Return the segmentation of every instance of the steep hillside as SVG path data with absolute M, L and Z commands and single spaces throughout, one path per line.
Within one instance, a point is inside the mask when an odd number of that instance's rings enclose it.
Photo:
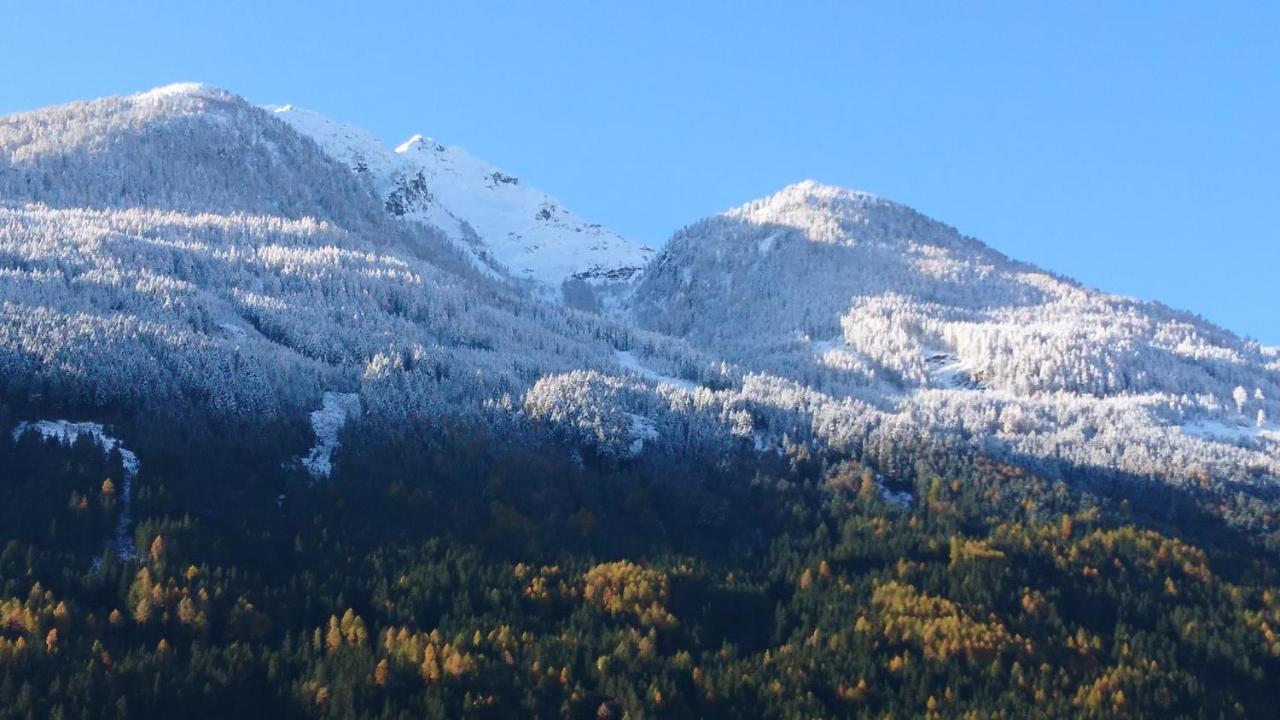
M 304 417 L 322 405 L 325 392 L 359 394 L 363 410 L 379 421 L 467 422 L 532 431 L 534 424 L 612 455 L 627 456 L 654 444 L 676 449 L 719 446 L 742 429 L 741 413 L 776 416 L 769 437 L 808 432 L 811 414 L 679 341 L 636 330 L 523 292 L 500 273 L 480 272 L 434 227 L 389 213 L 375 188 L 271 113 L 226 92 L 201 86 L 176 86 L 134 96 L 67 105 L 5 118 L 0 125 L 3 189 L 0 219 L 0 361 L 4 394 L 17 406 L 79 416 L 156 409 L 243 418 Z
M 508 273 L 513 278 L 527 281 L 550 299 L 559 299 L 564 283 L 596 285 L 627 281 L 654 255 L 650 249 L 627 240 L 601 225 L 582 220 L 551 196 L 459 149 L 416 135 L 391 151 L 365 130 L 332 121 L 314 112 L 287 105 L 269 107 L 279 118 L 318 143 L 325 152 L 369 181 L 389 213 L 437 228 L 476 259 L 478 265 Z M 567 291 L 572 301 L 576 287 Z
M 641 326 L 682 337 L 745 368 L 790 378 L 822 392 L 861 399 L 922 427 L 945 431 L 1013 454 L 1118 470 L 1138 475 L 1220 473 L 1246 483 L 1271 483 L 1280 467 L 1280 426 L 1268 419 L 1280 416 L 1280 357 L 1272 350 L 1166 306 L 1098 292 L 1008 258 L 910 209 L 876 196 L 805 182 L 691 226 L 676 235 L 645 274 L 634 295 L 630 316 Z
M 0 118 L 0 146 L 4 153 L 0 169 L 0 196 L 5 203 L 36 202 L 59 208 L 148 208 L 187 212 L 217 211 L 226 213 L 269 214 L 295 219 L 306 217 L 351 225 L 378 225 L 382 209 L 360 189 L 356 180 L 326 155 L 316 152 L 303 138 L 231 93 L 204 85 L 180 84 L 124 97 L 82 102 Z

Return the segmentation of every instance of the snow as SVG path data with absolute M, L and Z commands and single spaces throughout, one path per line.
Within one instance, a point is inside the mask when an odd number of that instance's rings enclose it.
M 332 454 L 339 447 L 338 434 L 350 418 L 360 413 L 360 399 L 358 394 L 346 393 L 325 392 L 323 396 L 322 407 L 311 413 L 311 423 L 316 439 L 315 444 L 302 462 L 314 479 L 328 478 L 332 471 Z
M 956 389 L 980 389 L 980 385 L 972 380 L 969 366 L 952 353 L 945 350 L 925 348 L 924 353 L 925 361 L 930 376 L 943 388 Z
M 877 489 L 882 499 L 889 504 L 904 510 L 909 510 L 914 501 L 914 497 L 910 491 L 896 491 L 886 485 L 883 476 L 877 475 L 875 481 Z
M 1259 427 L 1254 423 L 1249 424 L 1242 421 L 1235 424 L 1213 419 L 1199 419 L 1182 425 L 1180 429 L 1183 434 L 1213 441 L 1235 444 L 1250 444 L 1262 440 L 1280 443 L 1280 424 L 1269 423 Z
M 120 497 L 121 503 L 114 536 L 114 546 L 120 558 L 126 560 L 136 556 L 136 550 L 130 532 L 133 484 L 141 465 L 136 455 L 121 444 L 119 440 L 107 434 L 101 424 L 90 422 L 72 422 L 65 420 L 42 420 L 34 423 L 20 422 L 11 434 L 15 442 L 28 431 L 35 432 L 45 439 L 54 439 L 66 446 L 73 445 L 81 435 L 89 436 L 108 456 L 114 449 L 119 451 L 124 472 Z
M 631 435 L 633 439 L 629 448 L 630 454 L 634 457 L 642 451 L 645 441 L 653 441 L 658 439 L 659 434 L 652 420 L 642 415 L 626 413 L 631 423 Z
M 248 337 L 248 331 L 244 328 L 232 322 L 222 322 L 218 324 L 226 333 L 230 339 L 239 342 L 246 340 Z
M 880 484 L 879 491 L 882 499 L 888 503 L 904 510 L 910 509 L 914 499 L 911 493 L 903 491 L 899 492 L 893 490 Z
M 810 341 L 809 345 L 814 356 L 825 366 L 837 369 L 854 367 L 862 365 L 862 361 L 854 351 L 842 337 L 829 340 Z
M 618 362 L 621 366 L 641 377 L 659 384 L 670 385 L 691 392 L 697 389 L 698 385 L 689 381 L 673 376 L 661 374 L 642 364 L 631 351 L 616 350 L 615 354 Z
M 827 185 L 811 180 L 804 180 L 785 187 L 773 195 L 752 201 L 722 213 L 724 217 L 737 218 L 759 224 L 777 224 L 788 225 L 796 215 L 804 213 L 806 208 L 844 204 L 858 209 L 876 206 L 899 207 L 894 203 L 873 193 Z M 839 228 L 831 227 L 830 231 L 833 236 L 839 232 Z M 770 243 L 782 233 L 774 233 L 770 238 Z M 854 221 L 861 221 L 862 217 L 854 216 Z
M 232 96 L 227 91 L 208 84 L 193 82 L 180 82 L 171 84 L 136 94 L 134 98 L 145 100 L 156 100 L 177 97 L 200 97 L 214 99 L 224 99 Z
M 769 253 L 774 246 L 777 240 L 781 237 L 783 233 L 779 232 L 768 235 L 758 242 L 758 250 L 760 254 L 764 255 Z
M 278 117 L 317 142 L 325 152 L 359 173 L 368 173 L 393 213 L 441 229 L 453 243 L 470 253 L 482 269 L 490 257 L 515 278 L 528 279 L 557 292 L 564 281 L 576 278 L 595 283 L 626 280 L 638 273 L 653 255 L 651 248 L 629 241 L 601 225 L 587 222 L 566 209 L 558 200 L 458 148 L 442 144 L 418 134 L 391 151 L 368 132 L 289 105 L 267 107 Z
M 125 472 L 131 474 L 136 474 L 140 465 L 135 454 L 122 446 L 118 439 L 106 434 L 102 425 L 98 423 L 88 422 L 75 423 L 65 420 L 42 420 L 34 423 L 20 422 L 11 435 L 16 442 L 26 431 L 36 432 L 46 439 L 56 439 L 63 445 L 73 445 L 80 435 L 89 435 L 103 450 L 106 455 L 113 450 L 119 448 Z
M 385 202 L 406 182 L 412 182 L 418 170 L 404 156 L 390 150 L 374 135 L 358 127 L 337 122 L 319 113 L 286 104 L 281 106 L 264 106 L 279 119 L 287 123 L 303 135 L 312 139 L 329 156 L 358 174 L 369 178 Z M 424 199 L 407 208 L 406 216 L 437 228 L 466 251 L 470 251 L 477 267 L 482 270 L 490 270 L 468 238 L 464 221 L 441 204 Z
M 568 278 L 609 279 L 610 273 L 624 280 L 647 263 L 653 251 L 630 242 L 607 229 L 578 218 L 548 194 L 522 184 L 519 180 L 455 147 L 438 144 L 428 138 L 418 137 L 397 148 L 396 153 L 409 161 L 410 166 L 424 169 L 432 197 L 449 215 L 467 223 L 511 274 L 556 286 Z

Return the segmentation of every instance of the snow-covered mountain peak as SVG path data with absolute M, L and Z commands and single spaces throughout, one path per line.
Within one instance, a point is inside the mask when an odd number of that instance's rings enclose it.
M 724 214 L 738 217 L 765 216 L 801 207 L 810 209 L 837 213 L 869 207 L 901 208 L 904 207 L 873 193 L 820 183 L 810 178 L 787 186 L 771 195 L 751 201 L 730 210 Z
M 905 205 L 873 193 L 805 180 L 785 187 L 773 194 L 725 211 L 703 222 L 730 230 L 730 236 L 752 236 L 752 244 L 758 239 L 760 252 L 765 253 L 788 243 L 782 242 L 785 238 L 801 239 L 805 242 L 849 247 L 876 248 L 891 255 L 948 257 L 953 261 L 1005 262 L 1006 258 L 978 241 L 963 235 L 954 228 L 928 217 Z M 754 238 L 758 231 L 765 233 L 764 239 Z
M 761 200 L 797 200 L 811 202 L 820 202 L 841 199 L 849 201 L 881 201 L 885 199 L 875 193 L 823 183 L 812 179 L 804 179 L 783 188 L 776 193 Z
M 8 205 L 30 202 L 61 208 L 107 208 L 255 214 L 300 219 L 305 217 L 345 225 L 387 225 L 385 213 L 356 179 L 300 134 L 237 95 L 206 85 L 183 83 L 131 95 L 70 103 L 0 118 L 0 201 Z M 138 170 L 143 157 L 154 163 L 144 171 Z
M 163 86 L 126 96 L 122 100 L 143 113 L 138 119 L 152 118 L 162 120 L 172 117 L 180 117 L 218 123 L 223 123 L 230 117 L 253 109 L 251 105 L 237 94 L 215 86 L 197 82 L 183 82 Z
M 1028 457 L 1070 457 L 1075 462 L 1142 472 L 1144 463 L 1175 446 L 1190 456 L 1234 454 L 1262 467 L 1280 468 L 1267 419 L 1280 415 L 1273 399 L 1280 391 L 1280 363 L 1268 351 L 1185 313 L 1156 304 L 1095 291 L 1008 257 L 947 225 L 880 196 L 805 181 L 692 225 L 675 234 L 629 298 L 631 319 L 642 327 L 680 337 L 747 370 L 798 379 L 811 388 L 876 404 L 928 425 L 1005 446 Z M 1260 433 L 1195 431 L 1218 426 L 1260 428 Z M 1207 450 L 1187 442 L 1220 442 L 1239 440 L 1239 444 Z
M 392 150 L 363 129 L 339 123 L 311 111 L 286 105 L 270 107 L 277 117 L 314 140 L 327 154 L 368 179 L 390 214 L 437 228 L 461 249 L 470 254 L 481 268 L 498 269 L 519 280 L 530 281 L 548 297 L 558 298 L 565 281 L 584 281 L 591 284 L 626 280 L 638 273 L 652 255 L 652 250 L 624 238 L 597 223 L 589 223 L 569 211 L 559 200 L 457 147 L 445 145 L 425 135 L 415 135 Z
M 394 156 L 388 153 L 382 142 L 372 134 L 356 126 L 337 122 L 319 113 L 287 104 L 279 106 L 268 105 L 264 107 L 303 135 L 311 138 L 327 154 L 357 173 L 363 173 L 372 169 L 382 172 L 391 172 L 395 170 Z
M 197 97 L 222 100 L 233 100 L 239 98 L 233 93 L 209 84 L 194 82 L 180 82 L 159 87 L 134 95 L 133 98 L 147 100 L 180 97 Z
M 751 201 L 723 213 L 722 217 L 758 225 L 772 224 L 792 227 L 805 231 L 814 240 L 837 241 L 839 234 L 850 235 L 859 226 L 891 226 L 923 218 L 909 208 L 872 193 L 819 183 L 812 180 L 805 180 L 788 186 L 769 196 Z

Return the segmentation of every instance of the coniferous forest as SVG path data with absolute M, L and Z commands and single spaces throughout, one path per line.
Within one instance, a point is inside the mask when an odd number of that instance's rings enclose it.
M 6 718 L 244 717 L 317 718 L 514 717 L 1275 717 L 1275 680 L 1280 672 L 1280 557 L 1275 538 L 1245 536 L 1156 491 L 1136 503 L 1096 482 L 1092 494 L 971 453 L 906 446 L 840 458 L 796 442 L 777 455 L 700 458 L 643 454 L 627 462 L 568 450 L 554 442 L 498 440 L 464 426 L 352 427 L 344 431 L 332 478 L 320 481 L 279 459 L 299 428 L 215 426 L 153 418 L 154 425 L 117 427 L 143 462 L 132 487 L 132 556 L 122 557 L 111 538 L 121 504 L 122 457 L 84 438 L 69 447 L 31 433 L 0 440 L 0 714 Z

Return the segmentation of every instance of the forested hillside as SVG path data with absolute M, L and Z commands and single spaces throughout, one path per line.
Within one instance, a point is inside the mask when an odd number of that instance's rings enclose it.
M 396 433 L 354 428 L 345 433 L 333 477 L 320 485 L 271 461 L 277 442 L 266 436 L 216 439 L 152 430 L 134 490 L 136 558 L 120 558 L 106 542 L 119 507 L 120 458 L 84 440 L 69 449 L 31 434 L 0 438 L 5 544 L 0 553 L 0 717 L 388 717 L 994 717 L 1270 717 L 1276 713 L 1270 681 L 1280 670 L 1280 564 L 1276 540 L 1250 539 L 1191 515 L 1153 517 L 1125 501 L 1084 494 L 983 457 L 900 448 L 915 464 L 904 474 L 885 477 L 859 459 L 823 460 L 801 443 L 767 464 L 748 454 L 699 465 L 654 454 L 623 465 L 575 461 L 550 446 L 520 446 L 478 433 L 440 432 L 419 424 Z
M 1165 306 L 1100 292 L 1006 257 L 951 228 L 879 196 L 806 182 L 687 227 L 676 234 L 638 283 L 630 317 L 641 327 L 680 337 L 747 370 L 786 376 L 819 392 L 859 399 L 915 426 L 958 437 L 1061 478 L 1080 471 L 1109 470 L 1162 482 L 1201 486 L 1206 475 L 1230 482 L 1232 491 L 1269 496 L 1280 471 L 1280 400 L 1280 352 Z
M 290 106 L 256 107 L 216 87 L 181 85 L 0 117 L 0 718 L 293 717 L 1269 717 L 1278 715 L 1273 679 L 1280 676 L 1280 352 L 1162 304 L 1105 294 L 1015 260 L 883 197 L 806 182 L 684 228 L 658 253 L 576 216 L 555 199 L 459 149 L 419 137 L 393 151 L 365 132 Z

